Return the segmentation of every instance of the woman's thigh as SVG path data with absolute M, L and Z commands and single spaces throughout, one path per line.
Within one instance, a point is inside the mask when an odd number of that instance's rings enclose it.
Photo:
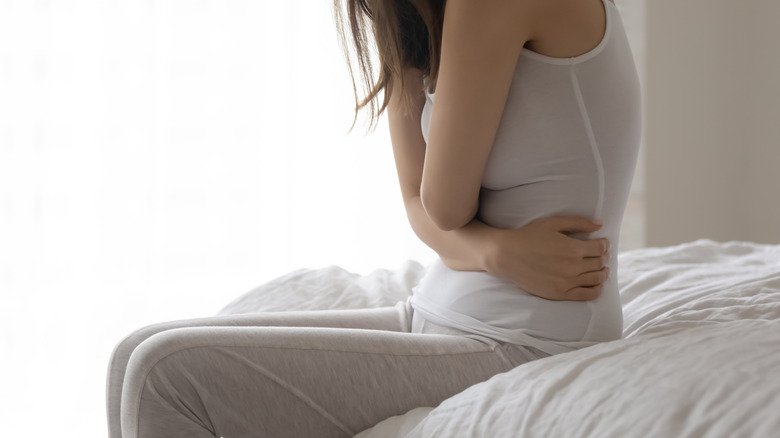
M 128 361 L 137 347 L 152 336 L 169 330 L 193 327 L 316 327 L 364 329 L 394 331 L 409 331 L 411 326 L 410 307 L 407 302 L 400 302 L 394 307 L 371 309 L 346 310 L 302 311 L 280 312 L 236 315 L 192 319 L 160 323 L 141 328 L 128 336 L 115 347 L 109 363 L 107 387 L 107 410 L 109 434 L 110 438 L 118 438 L 122 436 L 120 430 L 120 416 L 122 393 Z
M 125 437 L 234 437 L 257 436 L 288 437 L 350 437 L 386 418 L 420 406 L 432 406 L 474 384 L 519 365 L 517 348 L 481 338 L 435 334 L 420 334 L 360 329 L 285 327 L 220 327 L 177 328 L 164 331 L 150 337 L 135 349 L 130 360 L 122 394 L 122 429 Z

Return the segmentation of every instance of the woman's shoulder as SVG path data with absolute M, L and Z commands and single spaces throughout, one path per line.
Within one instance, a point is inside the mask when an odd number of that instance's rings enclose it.
M 447 0 L 444 15 L 445 38 L 449 27 L 449 33 L 498 36 L 501 42 L 508 43 L 515 41 L 522 44 L 533 36 L 543 12 L 542 2 L 546 0 L 494 0 L 483 2 L 479 2 L 471 0 Z
M 601 42 L 606 32 L 607 18 L 608 11 L 604 0 L 542 0 L 534 10 L 536 20 L 538 24 L 535 28 L 533 37 L 525 44 L 525 48 L 549 57 L 562 58 L 574 57 L 586 53 Z M 606 0 L 613 4 L 614 0 Z

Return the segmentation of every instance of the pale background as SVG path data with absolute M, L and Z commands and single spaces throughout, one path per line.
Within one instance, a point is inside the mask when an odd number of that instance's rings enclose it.
M 104 378 L 111 347 L 132 329 L 158 321 L 210 315 L 239 294 L 293 269 L 337 265 L 362 274 L 377 268 L 393 269 L 409 258 L 428 263 L 435 255 L 415 238 L 405 219 L 384 119 L 371 135 L 344 135 L 352 120 L 351 86 L 333 31 L 328 1 L 162 0 L 0 0 L 0 307 L 0 424 L 9 436 L 105 436 Z M 765 1 L 654 0 L 646 15 L 640 0 L 618 0 L 645 90 L 647 168 L 640 162 L 622 232 L 622 249 L 682 242 L 700 237 L 777 241 L 780 213 L 776 204 L 778 143 L 778 31 L 769 26 L 779 6 Z
M 645 95 L 646 111 L 646 243 L 655 246 L 669 245 L 704 237 L 720 240 L 750 240 L 769 243 L 780 243 L 780 86 L 780 2 L 773 0 L 734 1 L 730 0 L 652 0 L 647 2 L 647 35 Z

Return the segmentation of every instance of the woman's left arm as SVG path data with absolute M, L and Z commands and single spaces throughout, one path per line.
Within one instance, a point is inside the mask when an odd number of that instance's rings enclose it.
M 443 28 L 440 66 L 436 85 L 435 98 L 424 162 L 421 190 L 421 200 L 426 213 L 438 228 L 444 230 L 453 230 L 468 224 L 477 214 L 479 192 L 485 167 L 501 118 L 520 51 L 533 32 L 533 2 L 526 0 L 447 0 Z

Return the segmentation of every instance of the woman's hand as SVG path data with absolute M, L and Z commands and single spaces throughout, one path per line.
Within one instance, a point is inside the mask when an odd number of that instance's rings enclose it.
M 609 276 L 609 268 L 605 266 L 609 258 L 609 241 L 605 238 L 582 241 L 569 236 L 574 233 L 590 233 L 598 230 L 602 226 L 585 218 L 572 216 L 555 216 L 539 219 L 515 230 L 492 229 L 484 256 L 484 264 L 488 273 L 511 280 L 525 291 L 545 299 L 581 301 L 592 300 L 600 295 L 603 284 Z

